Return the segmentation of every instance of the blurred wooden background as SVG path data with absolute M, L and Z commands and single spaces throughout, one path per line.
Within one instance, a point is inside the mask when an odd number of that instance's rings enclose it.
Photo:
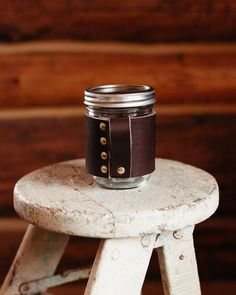
M 84 156 L 83 89 L 98 84 L 125 83 L 139 83 L 153 85 L 157 90 L 157 156 L 171 158 L 195 165 L 212 173 L 219 182 L 221 194 L 220 207 L 214 217 L 198 226 L 195 233 L 195 242 L 201 280 L 209 282 L 216 281 L 223 283 L 235 279 L 236 216 L 235 186 L 236 180 L 236 57 L 236 4 L 234 0 L 181 0 L 131 0 L 123 2 L 115 0 L 78 0 L 26 1 L 1 0 L 0 5 L 0 215 L 0 285 L 9 267 L 24 232 L 25 224 L 15 215 L 12 203 L 12 192 L 15 182 L 26 173 L 45 165 L 55 162 Z M 72 238 L 59 270 L 92 263 L 98 241 L 86 239 Z M 157 266 L 156 257 L 154 257 L 147 277 L 148 281 L 160 279 Z M 233 294 L 233 289 L 231 285 L 227 294 Z M 215 287 L 215 295 L 219 289 Z

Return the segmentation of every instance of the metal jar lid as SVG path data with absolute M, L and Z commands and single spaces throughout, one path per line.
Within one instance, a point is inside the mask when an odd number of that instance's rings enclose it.
M 85 102 L 84 100 L 85 105 L 94 107 L 111 108 L 119 108 L 136 107 L 149 105 L 155 103 L 155 91 L 152 87 L 144 85 L 122 84 L 116 85 L 108 85 L 96 86 L 85 90 Z

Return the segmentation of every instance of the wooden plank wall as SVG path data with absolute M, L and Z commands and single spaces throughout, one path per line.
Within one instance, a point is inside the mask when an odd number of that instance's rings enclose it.
M 236 5 L 234 0 L 184 0 L 180 1 L 174 0 L 131 0 L 127 1 L 111 0 L 95 0 L 91 1 L 79 0 L 54 0 L 48 1 L 40 0 L 36 2 L 32 0 L 16 1 L 2 0 L 0 6 L 0 34 L 3 40 L 10 42 L 40 39 L 64 39 L 125 41 L 146 42 L 151 42 L 222 41 L 234 41 L 236 36 L 235 27 L 235 9 Z
M 28 0 L 20 2 L 2 0 L 0 4 L 0 166 L 0 285 L 24 233 L 25 225 L 17 218 L 12 206 L 12 192 L 15 182 L 25 173 L 51 163 L 84 156 L 83 90 L 91 85 L 115 83 L 143 83 L 153 85 L 157 90 L 157 156 L 171 158 L 195 165 L 212 173 L 219 182 L 221 194 L 220 206 L 213 218 L 196 227 L 195 241 L 200 273 L 202 280 L 226 280 L 233 279 L 235 274 L 235 254 L 236 240 L 233 234 L 236 228 L 235 175 L 236 155 L 236 59 L 235 26 L 236 14 L 234 1 L 203 0 L 197 1 L 168 1 L 140 0 L 123 2 L 98 0 L 88 2 L 82 0 L 64 1 L 32 1 Z M 59 269 L 64 269 L 92 263 L 98 242 L 90 239 L 72 238 Z M 153 257 L 148 275 L 149 279 L 160 278 L 156 264 L 156 257 Z

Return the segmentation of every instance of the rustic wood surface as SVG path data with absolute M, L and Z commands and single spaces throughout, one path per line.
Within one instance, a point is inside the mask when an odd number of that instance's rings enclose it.
M 156 249 L 158 255 L 163 287 L 165 295 L 186 295 L 190 294 L 197 295 L 201 295 L 201 291 L 199 278 L 197 264 L 194 247 L 192 234 L 194 227 L 192 226 L 179 231 L 172 233 L 168 232 L 164 233 L 157 238 L 157 244 L 159 239 L 163 239 L 164 243 Z
M 162 275 L 162 282 L 165 295 L 180 295 L 189 294 L 200 295 L 201 293 L 192 235 L 194 225 L 181 230 L 172 232 L 168 231 L 164 232 L 157 236 L 154 234 L 137 238 L 121 239 L 107 239 L 101 241 L 91 272 L 86 289 L 85 294 L 108 294 L 140 294 L 143 283 L 153 248 L 157 248 L 159 259 L 159 263 Z
M 117 239 L 107 239 L 101 241 L 96 256 L 91 272 L 91 276 L 89 277 L 88 284 L 86 288 L 85 295 L 110 295 L 111 293 L 115 295 L 124 294 L 140 294 L 153 249 L 157 235 L 153 234 L 146 236 L 133 238 Z
M 199 271 L 201 275 L 201 280 L 223 280 L 229 279 L 234 280 L 235 276 L 235 266 L 236 260 L 235 253 L 236 241 L 234 233 L 236 229 L 236 218 L 216 218 L 214 216 L 204 222 L 196 226 L 194 236 L 197 258 L 199 266 Z M 0 235 L 2 240 L 8 243 L 0 243 L 1 258 L 0 273 L 0 286 L 15 256 L 17 249 L 24 234 L 27 224 L 18 219 L 5 219 L 1 218 L 0 223 Z M 68 269 L 81 267 L 85 267 L 92 264 L 98 247 L 99 240 L 87 238 L 83 238 L 71 237 L 68 246 L 57 271 L 60 273 Z M 160 279 L 160 274 L 157 265 L 157 257 L 154 252 L 151 260 L 151 264 L 147 275 L 148 279 Z M 83 251 L 78 251 L 79 248 Z
M 29 40 L 36 39 L 69 39 L 92 40 L 115 40 L 143 42 L 175 41 L 230 41 L 235 40 L 236 35 L 235 30 L 235 19 L 236 17 L 234 0 L 203 0 L 195 1 L 191 0 L 177 1 L 163 1 L 159 0 L 137 1 L 133 0 L 122 3 L 117 0 L 108 1 L 102 0 L 89 1 L 78 0 L 68 1 L 64 0 L 58 1 L 45 1 L 41 0 L 36 2 L 28 0 L 19 2 L 13 1 L 2 0 L 0 4 L 0 40 L 8 42 Z
M 31 225 L 30 225 L 27 230 L 20 246 L 17 252 L 16 256 L 0 291 L 0 295 L 9 295 L 16 294 L 20 291 L 21 294 L 33 294 L 28 290 L 23 288 L 22 283 L 30 282 L 31 281 L 54 274 L 58 264 L 63 254 L 68 241 L 68 236 L 46 231 L 40 229 Z
M 84 159 L 58 163 L 32 172 L 19 180 L 14 188 L 14 208 L 21 217 L 29 222 L 47 230 L 86 237 L 117 238 L 136 237 L 164 231 L 171 231 L 184 228 L 189 225 L 194 225 L 203 221 L 213 214 L 218 206 L 219 193 L 217 183 L 211 175 L 202 170 L 180 162 L 162 159 L 156 159 L 156 169 L 145 186 L 128 190 L 109 190 L 98 186 L 91 176 L 86 172 Z
M 200 295 L 200 288 L 192 234 L 194 226 L 189 226 L 185 228 L 177 231 L 164 231 L 158 235 L 154 234 L 142 235 L 141 237 L 112 239 L 101 240 L 91 272 L 86 289 L 85 294 L 117 294 L 128 292 L 130 294 L 140 294 L 153 249 L 157 248 L 164 290 L 165 295 L 172 295 L 193 294 Z M 55 280 L 57 276 L 51 277 L 52 281 L 50 285 L 33 282 L 33 280 L 38 280 L 53 275 L 60 259 L 63 253 L 68 240 L 68 236 L 54 233 L 50 231 L 46 231 L 30 225 L 27 230 L 11 267 L 0 291 L 2 295 L 12 294 L 18 292 L 26 295 L 46 291 L 49 287 L 58 285 Z M 59 187 L 58 182 L 55 187 Z
M 0 45 L 0 79 L 0 107 L 5 108 L 9 107 L 16 108 L 24 106 L 83 105 L 83 91 L 92 85 L 101 84 L 134 83 L 149 84 L 155 87 L 157 91 L 158 104 L 167 103 L 175 104 L 180 102 L 189 103 L 234 103 L 236 88 L 236 48 L 235 44 L 225 45 L 221 44 L 215 45 L 146 45 L 99 44 L 95 43 L 58 43 L 54 44 L 50 43 L 44 44 L 34 44 L 16 45 L 8 46 Z

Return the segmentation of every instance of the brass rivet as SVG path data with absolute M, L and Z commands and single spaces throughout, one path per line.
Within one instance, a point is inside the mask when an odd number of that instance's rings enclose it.
M 183 260 L 184 259 L 184 255 L 182 253 L 179 257 L 180 260 Z
M 183 236 L 182 232 L 179 230 L 173 232 L 173 236 L 177 239 L 181 239 Z
M 107 141 L 105 137 L 101 137 L 100 139 L 100 143 L 103 145 L 106 145 Z
M 20 290 L 24 292 L 26 292 L 30 290 L 29 285 L 26 283 L 24 283 L 24 284 L 20 286 Z
M 102 167 L 101 165 L 101 172 L 103 173 L 107 173 L 107 168 L 104 164 Z
M 101 154 L 101 158 L 104 160 L 108 159 L 107 158 L 107 153 L 106 152 L 102 152 Z
M 103 122 L 101 122 L 99 126 L 102 131 L 105 131 L 106 129 L 106 124 Z
M 121 175 L 125 173 L 125 168 L 123 167 L 118 167 L 117 172 L 117 173 Z

